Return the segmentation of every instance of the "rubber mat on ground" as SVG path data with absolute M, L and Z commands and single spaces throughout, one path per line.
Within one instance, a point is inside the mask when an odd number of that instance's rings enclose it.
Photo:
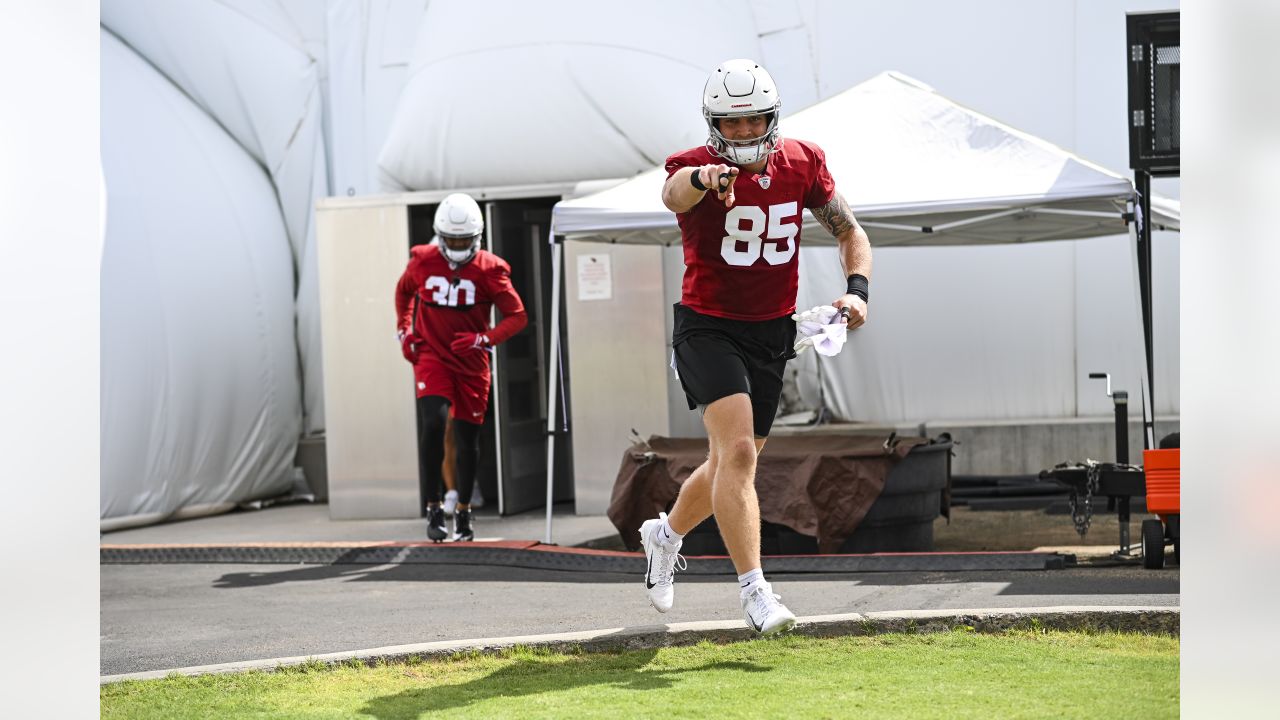
M 530 541 L 516 542 L 434 543 L 302 543 L 175 545 L 101 545 L 99 561 L 103 564 L 270 564 L 367 565 L 400 564 L 486 565 L 548 570 L 605 573 L 644 573 L 644 554 L 546 545 Z M 1074 563 L 1074 556 L 1044 552 L 985 552 L 939 553 L 885 553 L 854 555 L 802 555 L 764 556 L 763 569 L 769 573 L 934 572 L 1000 570 L 1039 570 L 1060 569 Z M 706 575 L 730 574 L 734 571 L 729 558 L 723 556 L 689 556 L 687 574 Z

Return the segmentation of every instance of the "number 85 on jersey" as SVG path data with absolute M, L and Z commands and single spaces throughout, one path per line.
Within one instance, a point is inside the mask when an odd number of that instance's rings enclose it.
M 749 267 L 762 257 L 771 265 L 780 265 L 788 262 L 794 257 L 796 250 L 795 238 L 799 231 L 798 219 L 798 202 L 792 202 L 769 206 L 767 212 L 759 206 L 735 206 L 726 214 L 725 225 L 726 236 L 722 241 L 721 255 L 729 265 Z

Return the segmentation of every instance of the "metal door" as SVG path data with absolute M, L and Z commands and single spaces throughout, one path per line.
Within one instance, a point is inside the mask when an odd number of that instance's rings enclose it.
M 508 515 L 542 507 L 545 503 L 546 462 L 546 355 L 549 341 L 550 273 L 547 234 L 554 198 L 527 200 L 505 200 L 488 203 L 487 210 L 493 251 L 508 262 L 512 269 L 512 283 L 524 302 L 529 322 L 527 327 L 498 348 L 495 360 L 494 389 L 500 507 L 501 514 Z

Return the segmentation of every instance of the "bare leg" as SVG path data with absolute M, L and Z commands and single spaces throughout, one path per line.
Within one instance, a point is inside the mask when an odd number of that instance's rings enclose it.
M 757 455 L 765 441 L 754 438 L 750 398 L 745 394 L 735 394 L 716 401 L 707 408 L 704 418 L 713 455 L 716 459 L 715 471 L 712 477 L 711 504 L 723 539 L 739 575 L 760 567 L 759 505 L 754 485 Z
M 682 486 L 680 492 L 668 518 L 672 530 L 681 535 L 687 534 L 712 514 L 711 490 L 715 467 L 714 457 L 712 454 L 703 464 L 696 468 Z
M 715 448 L 712 447 L 707 461 L 694 470 L 682 486 L 678 497 L 667 519 L 673 531 L 681 535 L 687 534 L 713 514 L 712 499 L 712 488 L 717 466 Z M 765 439 L 756 437 L 755 442 L 758 451 L 763 449 Z

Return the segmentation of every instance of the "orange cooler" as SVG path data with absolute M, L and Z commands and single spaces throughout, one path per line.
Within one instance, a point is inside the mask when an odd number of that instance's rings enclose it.
M 1158 569 L 1163 567 L 1165 562 L 1165 546 L 1173 544 L 1175 560 L 1180 560 L 1180 448 L 1144 450 L 1144 466 L 1146 490 L 1146 506 L 1148 512 L 1158 515 L 1159 519 L 1143 520 L 1142 528 L 1143 565 L 1147 568 Z
M 1149 513 L 1160 515 L 1163 521 L 1168 519 L 1164 516 L 1180 514 L 1180 448 L 1143 450 L 1146 488 L 1146 506 Z

